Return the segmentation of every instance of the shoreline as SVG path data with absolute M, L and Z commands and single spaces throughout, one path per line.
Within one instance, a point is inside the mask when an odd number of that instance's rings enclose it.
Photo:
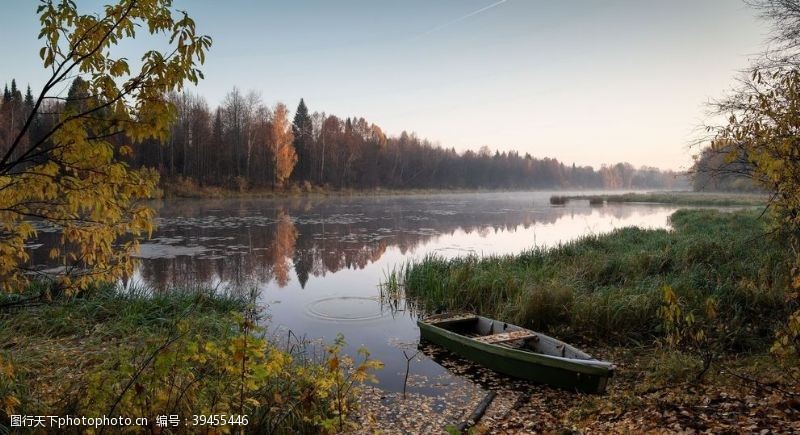
M 264 188 L 241 190 L 215 186 L 171 185 L 160 186 L 153 199 L 230 199 L 237 198 L 260 199 L 329 198 L 447 195 L 452 194 L 528 193 L 552 193 L 551 198 L 564 198 L 568 200 L 585 200 L 599 197 L 610 202 L 649 202 L 691 205 L 700 201 L 712 199 L 710 205 L 719 198 L 731 199 L 737 206 L 741 201 L 750 205 L 762 204 L 763 195 L 744 192 L 697 192 L 688 190 L 626 189 L 603 189 L 579 187 L 549 188 L 520 188 L 500 189 L 482 188 L 472 189 L 450 188 L 410 188 L 406 189 L 380 188 L 327 188 L 316 186 L 301 188 L 297 186 L 276 189 Z M 660 201 L 633 200 L 628 198 L 656 196 L 664 199 Z M 669 198 L 689 198 L 693 200 L 688 202 L 669 200 Z M 576 192 L 587 192 L 579 194 L 569 194 Z
M 564 205 L 571 201 L 583 201 L 588 200 L 589 204 L 597 206 L 605 204 L 626 203 L 671 204 L 689 206 L 766 206 L 769 202 L 769 195 L 747 192 L 707 192 L 685 191 L 652 191 L 644 193 L 639 192 L 586 194 L 572 195 L 554 195 L 550 197 L 550 205 Z

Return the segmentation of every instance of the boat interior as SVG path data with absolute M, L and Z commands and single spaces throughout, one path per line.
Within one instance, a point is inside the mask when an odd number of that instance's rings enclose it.
M 594 360 L 591 356 L 565 343 L 548 336 L 534 332 L 518 326 L 474 315 L 464 315 L 460 316 L 435 316 L 425 319 L 426 323 L 475 340 L 482 343 L 490 344 L 512 349 L 571 359 Z

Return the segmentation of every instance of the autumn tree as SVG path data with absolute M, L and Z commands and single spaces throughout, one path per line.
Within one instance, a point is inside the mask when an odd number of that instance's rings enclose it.
M 272 120 L 270 127 L 269 153 L 271 160 L 273 171 L 273 186 L 282 186 L 291 174 L 298 158 L 293 145 L 294 139 L 289 118 L 288 110 L 285 105 L 281 103 L 277 103 L 272 112 Z
M 47 225 L 61 235 L 61 245 L 50 250 L 51 257 L 60 259 L 62 268 L 57 278 L 62 287 L 70 290 L 79 289 L 94 280 L 112 280 L 132 271 L 130 253 L 137 248 L 137 238 L 151 230 L 153 212 L 138 200 L 151 196 L 158 178 L 152 170 L 131 168 L 119 158 L 131 153 L 134 145 L 148 138 L 166 139 L 175 108 L 165 99 L 168 92 L 181 90 L 185 81 L 196 83 L 203 75 L 197 68 L 211 44 L 211 38 L 196 33 L 194 21 L 184 12 L 173 10 L 171 0 L 122 0 L 106 7 L 99 13 L 82 13 L 72 1 L 43 0 L 38 7 L 43 45 L 39 54 L 49 75 L 25 116 L 14 122 L 12 131 L 3 140 L 0 158 L 0 286 L 7 291 L 21 290 L 30 278 L 25 269 L 26 260 L 25 243 L 35 235 L 37 226 Z M 115 56 L 119 45 L 135 38 L 141 33 L 164 40 L 158 43 L 164 50 L 147 50 L 137 57 Z M 34 140 L 26 140 L 38 117 L 46 114 L 56 120 Z M 78 88 L 65 97 L 58 93 L 71 83 Z M 139 59 L 132 64 L 128 58 Z
M 742 79 L 739 91 L 713 105 L 716 113 L 725 117 L 729 122 L 708 128 L 714 135 L 709 152 L 722 155 L 727 165 L 710 166 L 710 171 L 728 171 L 732 165 L 741 169 L 738 175 L 747 176 L 770 193 L 769 207 L 778 226 L 793 242 L 795 253 L 800 252 L 800 0 L 753 0 L 751 3 L 773 27 L 772 48 L 752 67 L 748 76 Z M 794 354 L 800 357 L 800 309 L 790 316 L 773 349 L 780 355 Z M 800 304 L 800 277 L 796 267 L 791 303 Z M 800 267 L 800 254 L 796 260 Z

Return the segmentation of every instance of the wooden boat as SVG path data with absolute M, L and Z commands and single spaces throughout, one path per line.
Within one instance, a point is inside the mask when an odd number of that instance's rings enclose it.
M 500 373 L 528 380 L 583 392 L 602 393 L 606 388 L 609 378 L 613 376 L 615 366 L 611 363 L 598 360 L 576 348 L 554 338 L 514 325 L 475 315 L 436 315 L 417 321 L 422 339 L 442 346 L 459 355 Z

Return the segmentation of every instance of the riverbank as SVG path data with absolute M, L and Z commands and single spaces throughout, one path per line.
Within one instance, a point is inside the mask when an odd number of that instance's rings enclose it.
M 517 380 L 497 374 L 441 350 L 437 351 L 451 356 L 438 360 L 452 372 L 469 378 L 471 382 L 440 397 L 411 394 L 404 398 L 401 394 L 368 389 L 360 401 L 364 404 L 358 414 L 360 426 L 355 432 L 365 434 L 446 433 L 464 421 L 487 393 L 492 390 L 497 395 L 472 433 L 512 434 L 527 433 L 760 433 L 791 432 L 800 430 L 800 402 L 791 390 L 794 386 L 786 381 L 785 370 L 768 356 L 726 357 L 700 381 L 696 381 L 692 367 L 680 366 L 691 357 L 684 355 L 667 355 L 663 349 L 640 345 L 636 347 L 606 347 L 589 349 L 598 357 L 615 361 L 619 369 L 604 395 L 580 394 Z
M 200 185 L 192 179 L 179 177 L 174 179 L 162 180 L 154 198 L 222 199 L 227 198 L 286 198 L 309 197 L 315 198 L 332 197 L 408 196 L 417 195 L 526 192 L 543 191 L 558 191 L 558 189 L 469 189 L 447 188 L 409 188 L 397 189 L 377 187 L 373 188 L 339 188 L 315 185 L 309 183 L 297 184 L 274 188 L 241 186 L 240 188 Z M 668 192 L 668 197 L 662 197 L 657 194 L 622 193 L 618 194 L 576 195 L 569 196 L 555 195 L 551 198 L 576 199 L 613 198 L 609 201 L 628 202 L 629 198 L 637 198 L 636 195 L 647 195 L 652 201 L 636 201 L 630 199 L 630 202 L 667 202 L 669 198 L 684 198 L 697 204 L 700 198 L 718 198 L 717 194 L 712 195 L 690 192 Z M 733 198 L 741 196 L 739 203 L 734 199 L 732 204 L 723 204 L 721 200 L 719 205 L 764 205 L 763 197 L 756 195 L 742 195 L 732 194 Z M 654 199 L 667 198 L 661 201 Z M 673 203 L 686 204 L 681 202 Z
M 550 249 L 535 249 L 516 255 L 480 258 L 470 257 L 447 260 L 433 256 L 409 265 L 389 276 L 391 281 L 403 286 L 407 296 L 425 308 L 476 312 L 557 336 L 618 365 L 617 374 L 606 396 L 578 395 L 522 383 L 511 389 L 512 381 L 497 381 L 486 388 L 500 390 L 499 402 L 491 406 L 482 424 L 493 432 L 542 431 L 614 431 L 755 430 L 797 427 L 800 416 L 800 386 L 787 369 L 798 362 L 776 359 L 769 352 L 776 330 L 795 308 L 786 298 L 793 260 L 780 235 L 769 234 L 770 227 L 757 211 L 680 210 L 671 216 L 672 231 L 625 228 L 604 235 L 590 236 Z
M 474 256 L 446 260 L 433 255 L 397 271 L 409 297 L 430 308 L 475 311 L 534 329 L 545 329 L 562 338 L 580 338 L 601 342 L 634 343 L 661 335 L 660 309 L 665 287 L 671 288 L 684 305 L 684 312 L 701 311 L 709 297 L 714 298 L 721 320 L 728 321 L 734 346 L 744 349 L 763 348 L 772 336 L 774 328 L 793 309 L 786 303 L 785 295 L 790 283 L 791 257 L 783 239 L 768 234 L 769 228 L 757 211 L 724 212 L 711 210 L 680 210 L 670 217 L 673 230 L 649 230 L 632 227 L 619 229 L 607 234 L 587 236 L 551 249 L 534 249 L 515 255 L 479 258 Z
M 372 188 L 357 189 L 351 188 L 335 188 L 327 186 L 320 186 L 307 183 L 300 185 L 294 184 L 286 187 L 274 188 L 252 188 L 244 187 L 237 189 L 215 186 L 201 186 L 192 180 L 184 178 L 169 180 L 164 180 L 155 196 L 159 198 L 221 199 L 226 198 L 285 198 L 308 197 L 316 198 L 329 197 L 338 197 L 402 196 L 421 195 L 496 192 L 509 192 L 513 190 L 458 189 L 402 189 Z
M 110 285 L 99 285 L 76 296 L 37 297 L 45 288 L 34 286 L 22 296 L 3 295 L 0 304 L 0 368 L 5 376 L 0 376 L 0 432 L 10 427 L 10 414 L 146 417 L 149 421 L 138 430 L 157 431 L 156 415 L 181 415 L 181 426 L 215 426 L 220 423 L 192 421 L 192 415 L 248 416 L 228 423 L 224 429 L 234 431 L 245 425 L 249 433 L 309 433 L 332 432 L 352 426 L 349 416 L 356 406 L 355 398 L 362 383 L 379 364 L 373 361 L 364 362 L 340 355 L 341 343 L 327 345 L 282 338 L 283 347 L 275 343 L 257 326 L 259 317 L 247 295 L 194 289 L 153 292 L 143 289 L 120 289 Z
M 570 201 L 588 200 L 591 205 L 601 205 L 605 203 L 652 203 L 697 206 L 766 206 L 769 198 L 767 194 L 743 193 L 709 192 L 676 191 L 670 192 L 631 193 L 617 194 L 569 195 L 552 195 L 549 202 L 554 205 L 563 205 Z

